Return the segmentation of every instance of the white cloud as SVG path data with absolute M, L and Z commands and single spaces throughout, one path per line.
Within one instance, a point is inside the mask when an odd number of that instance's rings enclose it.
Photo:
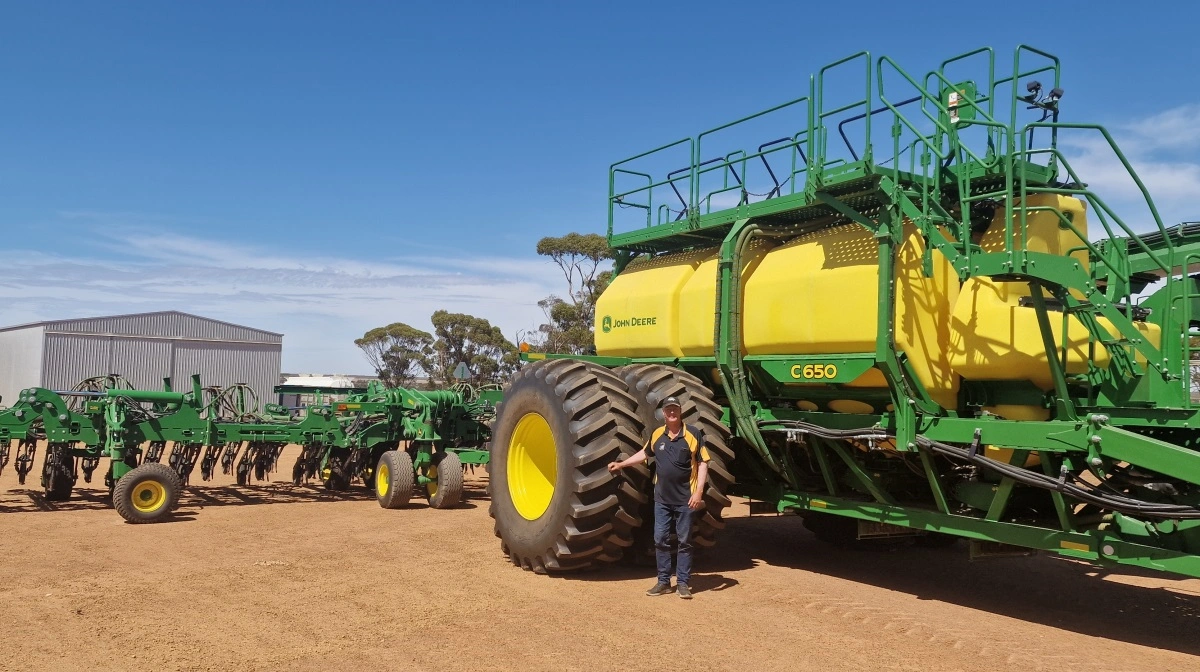
M 1110 132 L 1151 196 L 1166 227 L 1188 220 L 1200 220 L 1200 164 L 1195 151 L 1200 147 L 1200 103 L 1173 108 L 1140 120 L 1111 125 Z M 1115 210 L 1119 216 L 1138 233 L 1154 229 L 1154 221 L 1140 189 L 1102 136 L 1094 131 L 1065 131 L 1060 140 L 1060 146 L 1072 167 L 1089 188 Z
M 120 262 L 104 256 L 51 254 L 34 250 L 8 250 L 9 261 L 0 271 L 0 324 L 16 324 L 47 319 L 161 310 L 181 310 L 285 334 L 283 359 L 285 370 L 364 373 L 370 369 L 352 341 L 371 328 L 397 320 L 430 330 L 429 317 L 436 309 L 464 312 L 488 319 L 512 339 L 519 330 L 534 328 L 543 318 L 536 302 L 550 293 L 561 292 L 562 276 L 552 263 L 531 255 L 529 259 L 497 257 L 425 258 L 411 264 L 402 259 L 391 263 L 297 253 L 282 257 L 278 246 L 273 251 L 167 233 L 128 231 L 116 234 L 96 233 L 100 249 L 120 252 Z
M 1200 104 L 1191 104 L 1169 109 L 1145 119 L 1120 125 L 1119 130 L 1137 139 L 1145 149 L 1178 151 L 1200 147 Z

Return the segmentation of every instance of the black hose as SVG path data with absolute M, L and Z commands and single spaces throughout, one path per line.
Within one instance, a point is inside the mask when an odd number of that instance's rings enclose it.
M 1022 484 L 1063 493 L 1081 501 L 1119 512 L 1155 518 L 1176 519 L 1200 519 L 1200 509 L 1185 505 L 1148 502 L 1120 495 L 1099 492 L 1089 484 L 1071 475 L 1072 483 L 1067 480 L 1067 472 L 1057 478 L 1031 471 L 977 454 L 972 455 L 968 449 L 940 442 L 918 435 L 915 439 L 916 445 L 942 455 L 964 461 L 976 466 L 989 469 Z M 783 428 L 835 440 L 882 440 L 895 439 L 894 435 L 882 429 L 871 428 L 848 430 L 831 429 L 800 421 L 766 421 L 759 425 L 776 425 Z

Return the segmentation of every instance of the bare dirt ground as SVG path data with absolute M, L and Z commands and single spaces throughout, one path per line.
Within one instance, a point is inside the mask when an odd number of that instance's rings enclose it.
M 566 578 L 538 576 L 512 567 L 501 555 L 491 527 L 482 478 L 468 480 L 471 500 L 460 509 L 436 511 L 419 502 L 407 510 L 383 511 L 363 489 L 338 494 L 278 483 L 236 488 L 227 478 L 188 489 L 174 523 L 126 525 L 108 505 L 99 477 L 68 503 L 44 503 L 35 473 L 20 487 L 10 465 L 0 481 L 0 669 L 9 670 L 389 670 L 806 670 L 1196 670 L 1200 659 L 1200 581 L 1155 574 L 1105 573 L 1078 563 L 1045 556 L 969 563 L 964 548 L 845 551 L 816 542 L 795 517 L 749 516 L 745 503 L 735 503 L 718 549 L 698 561 L 694 601 L 642 596 L 653 581 L 652 569 L 618 568 Z M 287 471 L 295 455 L 288 451 L 279 464 Z

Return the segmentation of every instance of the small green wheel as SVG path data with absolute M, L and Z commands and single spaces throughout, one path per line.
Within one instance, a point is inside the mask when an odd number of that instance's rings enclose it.
M 449 508 L 461 502 L 463 491 L 463 468 L 459 457 L 453 453 L 445 453 L 438 465 L 427 467 L 427 477 L 431 479 L 426 485 L 427 494 L 430 507 L 437 509 Z
M 116 482 L 113 492 L 113 503 L 119 515 L 128 522 L 137 524 L 159 522 L 168 516 L 177 504 L 182 487 L 178 476 L 169 466 L 158 463 L 145 463 L 127 473 Z
M 376 466 L 374 473 L 374 489 L 377 501 L 384 509 L 395 509 L 405 506 L 410 500 L 413 493 L 415 478 L 414 467 L 411 457 L 404 451 L 390 450 L 383 453 Z

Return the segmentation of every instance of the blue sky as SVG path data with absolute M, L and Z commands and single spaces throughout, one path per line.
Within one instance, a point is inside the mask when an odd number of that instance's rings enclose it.
M 8 235 L 0 281 L 0 325 L 75 316 L 178 309 L 285 333 L 284 368 L 291 371 L 366 372 L 368 367 L 351 341 L 373 326 L 399 320 L 427 329 L 429 313 L 441 307 L 486 317 L 512 336 L 539 323 L 538 299 L 564 288 L 556 267 L 532 252 L 538 238 L 573 231 L 604 232 L 608 165 L 616 160 L 803 94 L 811 69 L 864 48 L 922 72 L 946 56 L 987 44 L 1005 57 L 1022 41 L 1056 53 L 1064 60 L 1064 119 L 1108 124 L 1134 160 L 1169 221 L 1200 218 L 1200 95 L 1194 85 L 1200 52 L 1193 33 L 1200 17 L 1196 3 L 1141 3 L 1137 9 L 1072 11 L 1060 3 L 809 4 L 684 2 L 586 3 L 46 2 L 4 3 L 0 41 L 0 221 Z M 1088 182 L 1136 214 L 1136 195 L 1092 142 L 1079 139 L 1070 148 Z

